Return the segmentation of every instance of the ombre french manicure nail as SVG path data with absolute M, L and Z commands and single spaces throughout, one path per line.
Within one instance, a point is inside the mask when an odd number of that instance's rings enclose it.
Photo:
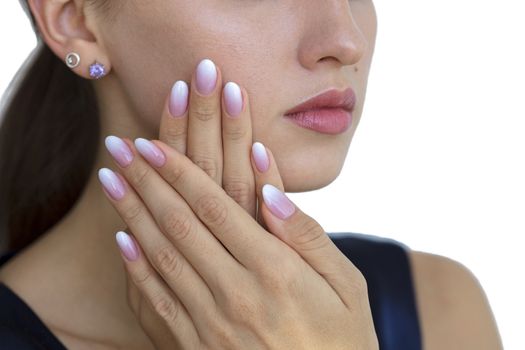
M 173 86 L 170 94 L 169 109 L 170 114 L 174 117 L 178 117 L 183 116 L 187 108 L 188 102 L 188 95 L 189 91 L 187 83 L 183 81 L 179 80 Z
M 133 158 L 133 154 L 126 143 L 120 138 L 112 135 L 105 137 L 105 145 L 108 150 L 112 156 L 121 167 L 126 167 L 132 162 Z
M 196 85 L 198 92 L 204 95 L 210 94 L 215 88 L 217 80 L 217 71 L 214 63 L 209 59 L 203 59 L 198 65 L 196 71 Z
M 115 236 L 119 248 L 125 257 L 130 261 L 135 261 L 139 256 L 139 252 L 137 246 L 129 235 L 123 231 L 118 231 Z
M 224 87 L 223 91 L 224 93 L 227 114 L 232 117 L 237 117 L 242 110 L 243 106 L 243 100 L 242 93 L 240 87 L 236 83 L 232 82 L 228 82 Z
M 166 161 L 166 158 L 163 152 L 152 142 L 148 140 L 141 138 L 137 138 L 134 143 L 139 153 L 151 164 L 157 167 L 160 167 L 164 165 Z
M 258 142 L 254 142 L 252 146 L 252 152 L 256 166 L 258 170 L 259 171 L 263 173 L 267 171 L 269 167 L 269 158 L 265 147 L 262 143 Z
M 263 200 L 266 205 L 274 215 L 283 220 L 289 218 L 295 211 L 295 206 L 287 197 L 287 196 L 274 186 L 270 184 L 265 184 L 262 188 Z
M 117 175 L 111 170 L 107 168 L 101 168 L 98 172 L 98 177 L 104 188 L 110 195 L 114 200 L 119 200 L 123 198 L 125 194 L 125 186 Z

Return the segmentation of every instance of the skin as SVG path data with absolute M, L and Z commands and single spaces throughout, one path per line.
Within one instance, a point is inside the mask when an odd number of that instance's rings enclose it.
M 325 1 L 321 7 L 319 1 L 198 1 L 114 1 L 104 13 L 90 2 L 61 0 L 33 0 L 30 4 L 46 42 L 61 59 L 70 51 L 79 52 L 83 62 L 74 72 L 88 79 L 87 66 L 96 59 L 112 71 L 108 76 L 94 82 L 102 113 L 102 138 L 96 164 L 85 191 L 72 211 L 43 237 L 0 269 L 0 278 L 28 303 L 67 347 L 98 349 L 124 347 L 130 349 L 148 349 L 155 347 L 127 301 L 138 296 L 129 284 L 114 237 L 115 232 L 123 229 L 123 221 L 102 190 L 96 173 L 101 167 L 116 168 L 104 145 L 106 135 L 117 135 L 132 140 L 136 138 L 159 139 L 176 148 L 184 143 L 168 132 L 163 136 L 159 115 L 165 113 L 167 93 L 176 79 L 191 82 L 195 67 L 202 58 L 211 58 L 220 69 L 222 82 L 234 81 L 242 87 L 250 100 L 252 139 L 261 142 L 270 149 L 284 189 L 288 192 L 310 191 L 328 185 L 338 176 L 362 112 L 377 29 L 375 10 L 371 1 Z M 474 276 L 461 264 L 445 258 L 413 251 L 411 259 L 423 332 L 425 348 L 470 349 L 501 349 L 501 343 L 486 297 Z M 341 135 L 324 135 L 300 128 L 282 119 L 282 112 L 331 87 L 342 89 L 351 85 L 358 97 L 352 127 Z M 203 156 L 216 149 L 220 129 L 189 127 L 186 142 L 190 160 L 201 165 Z M 234 157 L 218 151 L 212 158 L 217 174 L 233 170 L 226 160 Z M 246 211 L 253 210 L 253 199 L 245 201 Z M 243 169 L 252 169 L 246 156 Z M 34 281 L 44 281 L 37 290 Z M 154 324 L 153 317 L 145 323 Z

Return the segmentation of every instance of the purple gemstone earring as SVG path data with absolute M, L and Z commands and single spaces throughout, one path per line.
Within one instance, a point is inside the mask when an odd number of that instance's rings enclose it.
M 104 65 L 95 61 L 96 62 L 89 66 L 89 73 L 91 77 L 95 79 L 99 79 L 106 75 L 106 73 Z

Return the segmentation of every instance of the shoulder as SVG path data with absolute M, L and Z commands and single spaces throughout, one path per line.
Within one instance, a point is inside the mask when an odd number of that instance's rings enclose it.
M 413 277 L 425 349 L 502 349 L 501 341 L 497 329 L 495 321 L 486 296 L 478 280 L 470 270 L 462 264 L 454 260 L 442 256 L 416 251 L 408 251 Z

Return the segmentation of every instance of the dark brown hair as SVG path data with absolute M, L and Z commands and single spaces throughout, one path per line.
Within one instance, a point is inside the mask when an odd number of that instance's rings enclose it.
M 26 0 L 19 0 L 29 17 L 37 38 L 37 46 L 17 73 L 9 85 L 3 98 L 0 113 L 0 246 L 12 250 L 19 250 L 29 245 L 67 214 L 81 195 L 94 165 L 100 134 L 99 112 L 94 90 L 90 81 L 75 74 L 55 55 L 43 41 Z

